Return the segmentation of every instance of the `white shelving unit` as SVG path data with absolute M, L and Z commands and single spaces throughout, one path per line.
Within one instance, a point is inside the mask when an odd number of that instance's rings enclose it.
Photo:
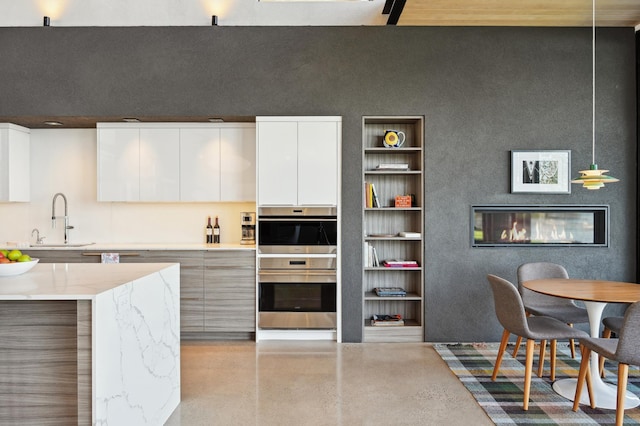
M 424 120 L 423 116 L 405 116 L 399 117 L 365 116 L 363 120 L 363 198 L 363 310 L 363 341 L 368 342 L 424 342 L 424 273 L 423 269 L 424 255 L 424 179 L 423 170 Z M 405 133 L 406 139 L 401 147 L 386 148 L 382 142 L 385 130 L 397 130 Z M 401 315 L 405 325 L 395 326 L 373 326 L 370 319 L 374 315 Z M 405 296 L 380 297 L 375 292 L 376 287 L 399 287 L 407 291 Z M 366 201 L 366 184 L 373 184 L 379 199 L 380 207 L 368 207 Z M 417 261 L 418 267 L 384 267 L 381 262 L 388 259 Z M 411 207 L 395 207 L 394 200 L 397 195 L 412 195 Z M 394 170 L 376 168 L 381 164 L 408 164 L 408 169 Z M 370 247 L 375 248 L 380 266 L 374 266 L 370 260 Z M 402 237 L 398 234 L 404 231 L 419 233 L 419 237 Z

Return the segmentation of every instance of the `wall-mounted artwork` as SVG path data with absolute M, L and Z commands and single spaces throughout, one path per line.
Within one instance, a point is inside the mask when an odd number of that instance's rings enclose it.
M 538 150 L 534 151 L 520 150 L 511 150 L 511 193 L 534 193 L 557 194 L 567 194 L 571 192 L 570 179 L 571 168 L 570 165 L 570 150 Z

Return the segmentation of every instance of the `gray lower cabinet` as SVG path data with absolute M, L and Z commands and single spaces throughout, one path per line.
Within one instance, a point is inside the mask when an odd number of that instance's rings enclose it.
M 29 254 L 33 258 L 38 258 L 40 263 L 89 263 L 81 250 L 34 250 L 22 249 L 22 251 Z M 101 260 L 98 257 L 98 262 Z
M 203 287 L 204 271 L 203 263 L 204 251 L 188 251 L 178 250 L 174 251 L 158 250 L 138 250 L 134 251 L 119 251 L 121 263 L 180 263 L 180 318 L 181 332 L 204 332 L 204 291 Z M 101 263 L 101 252 L 88 250 L 54 250 L 34 250 L 31 255 L 40 259 L 41 263 Z
M 204 324 L 205 332 L 222 332 L 255 333 L 256 291 L 256 265 L 255 252 L 250 250 L 217 250 L 205 252 L 204 305 Z
M 123 250 L 119 252 L 121 263 L 180 263 L 180 278 L 181 282 L 180 309 L 181 333 L 185 333 L 192 338 L 250 338 L 255 332 L 256 290 L 256 267 L 255 252 L 251 250 L 215 250 L 211 251 L 191 250 Z M 52 250 L 36 250 L 28 254 L 39 259 L 43 263 L 100 263 L 102 252 L 89 250 Z
M 204 251 L 178 250 L 174 251 L 158 250 L 144 250 L 140 251 L 120 251 L 120 262 L 127 263 L 180 263 L 180 326 L 181 332 L 204 332 L 204 317 L 203 302 L 204 294 L 203 285 L 204 281 L 203 258 Z

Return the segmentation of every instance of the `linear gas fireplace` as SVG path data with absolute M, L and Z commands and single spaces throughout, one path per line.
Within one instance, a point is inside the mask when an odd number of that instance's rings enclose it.
M 608 247 L 609 235 L 609 205 L 599 205 L 479 205 L 472 206 L 471 217 L 471 241 L 472 247 L 502 247 L 523 246 L 527 247 L 546 246 L 571 246 Z

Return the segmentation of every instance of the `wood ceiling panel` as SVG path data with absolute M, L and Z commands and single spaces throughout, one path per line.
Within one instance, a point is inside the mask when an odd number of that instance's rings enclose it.
M 397 25 L 432 26 L 557 26 L 580 27 L 592 25 L 592 0 L 407 0 Z M 596 26 L 633 27 L 640 25 L 640 0 L 596 0 Z

